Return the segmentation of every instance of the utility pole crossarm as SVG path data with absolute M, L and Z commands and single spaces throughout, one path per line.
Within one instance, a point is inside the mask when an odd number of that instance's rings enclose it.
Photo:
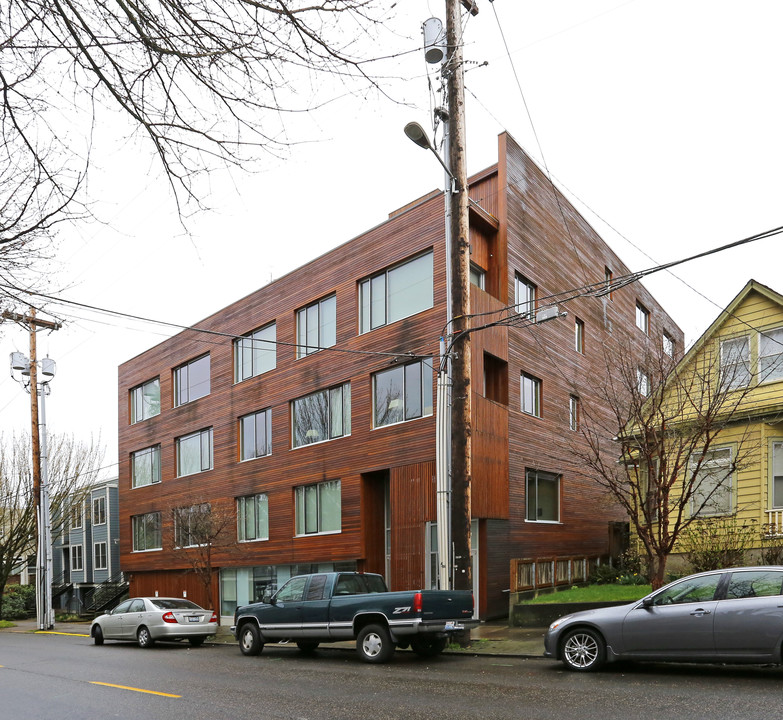
M 2 311 L 2 317 L 3 319 L 21 323 L 29 326 L 46 328 L 53 331 L 58 330 L 62 327 L 62 324 L 57 322 L 39 319 L 32 314 L 30 315 L 22 315 L 8 311 Z
M 475 0 L 461 0 L 462 4 L 465 9 L 469 11 L 472 16 L 476 16 L 478 14 L 479 10 Z

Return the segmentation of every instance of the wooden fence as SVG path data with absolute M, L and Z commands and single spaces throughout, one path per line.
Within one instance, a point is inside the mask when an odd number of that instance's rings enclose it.
M 510 569 L 510 587 L 511 593 L 528 591 L 587 582 L 590 575 L 596 566 L 610 563 L 608 556 L 588 556 L 584 557 L 560 557 L 512 559 Z

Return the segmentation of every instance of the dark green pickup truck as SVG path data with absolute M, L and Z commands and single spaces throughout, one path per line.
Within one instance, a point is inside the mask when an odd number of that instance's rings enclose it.
M 435 656 L 445 648 L 449 635 L 477 624 L 472 618 L 474 610 L 473 596 L 470 591 L 421 590 L 389 592 L 381 575 L 349 572 L 336 572 L 295 576 L 264 602 L 237 607 L 232 630 L 244 655 L 258 655 L 266 642 L 294 641 L 303 653 L 313 652 L 321 643 L 355 640 L 358 654 L 365 662 L 378 663 L 389 661 L 396 647 L 410 647 L 421 656 Z

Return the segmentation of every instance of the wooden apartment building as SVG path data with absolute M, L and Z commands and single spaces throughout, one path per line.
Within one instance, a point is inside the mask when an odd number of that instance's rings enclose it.
M 349 568 L 383 573 L 392 589 L 431 587 L 437 581 L 435 475 L 435 365 L 446 318 L 446 263 L 442 194 L 434 192 L 391 214 L 388 220 L 261 289 L 119 366 L 120 545 L 122 570 L 129 576 L 132 594 L 183 594 L 232 614 L 235 605 L 259 599 L 264 590 L 301 571 Z M 595 485 L 574 469 L 572 444 L 579 441 L 580 407 L 600 407 L 598 390 L 607 374 L 607 348 L 630 346 L 642 356 L 647 346 L 666 342 L 682 349 L 682 332 L 640 283 L 597 296 L 578 297 L 558 308 L 567 315 L 536 326 L 529 318 L 554 295 L 626 275 L 626 267 L 508 134 L 499 136 L 499 163 L 470 178 L 471 306 L 473 327 L 493 326 L 472 332 L 473 392 L 472 551 L 477 608 L 483 619 L 507 614 L 510 558 L 606 554 L 609 522 L 624 519 Z M 210 599 L 190 571 L 188 512 L 199 513 L 207 506 L 235 509 L 228 539 L 213 545 L 215 576 Z

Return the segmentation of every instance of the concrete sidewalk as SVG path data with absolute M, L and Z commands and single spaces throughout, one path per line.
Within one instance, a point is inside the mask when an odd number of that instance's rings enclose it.
M 544 628 L 527 628 L 509 627 L 505 621 L 486 622 L 471 630 L 471 642 L 468 648 L 449 648 L 446 653 L 493 655 L 538 658 L 543 656 L 543 644 Z M 4 632 L 25 632 L 29 633 L 42 632 L 53 634 L 78 635 L 89 637 L 90 623 L 56 623 L 52 631 L 38 631 L 36 620 L 15 621 L 15 628 L 0 629 L 0 634 Z M 217 635 L 209 641 L 224 644 L 232 644 L 236 643 L 227 626 L 221 626 Z M 332 643 L 330 647 L 343 647 L 353 649 L 354 643 Z

